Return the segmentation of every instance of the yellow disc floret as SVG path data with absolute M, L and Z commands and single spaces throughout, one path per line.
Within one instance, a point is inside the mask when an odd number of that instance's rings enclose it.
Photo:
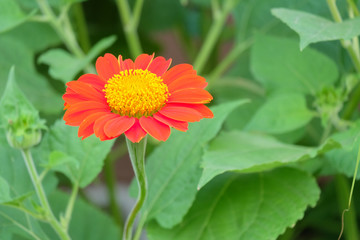
M 167 101 L 170 94 L 169 94 L 167 85 L 163 83 L 163 79 L 155 74 L 147 70 L 138 69 L 134 70 L 128 70 L 122 71 L 108 80 L 103 91 L 105 92 L 105 96 L 112 111 L 123 116 L 135 117 L 139 118 L 143 116 L 151 116 L 163 107 Z

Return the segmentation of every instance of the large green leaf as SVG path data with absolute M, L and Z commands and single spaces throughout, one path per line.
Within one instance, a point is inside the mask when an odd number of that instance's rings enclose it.
M 35 12 L 33 12 L 29 15 L 23 12 L 15 0 L 1 0 L 0 3 L 0 33 L 11 29 L 19 25 L 27 20 L 29 16 L 30 16 Z
M 1 54 L 0 63 L 0 89 L 4 89 L 4 88 L 9 70 L 13 64 L 16 68 L 17 81 L 21 89 L 38 110 L 51 114 L 59 113 L 61 111 L 63 104 L 60 95 L 54 90 L 43 76 L 37 73 L 34 62 L 35 53 L 26 45 L 21 41 L 11 36 L 0 37 L 0 50 Z
M 290 29 L 285 27 L 285 25 L 281 24 L 279 20 L 271 14 L 271 8 L 289 8 L 306 11 L 325 17 L 332 17 L 327 5 L 326 1 L 322 1 L 304 0 L 300 1 L 278 0 L 241 0 L 237 7 L 234 9 L 233 14 L 235 22 L 235 26 L 237 30 L 235 33 L 239 41 L 245 39 L 257 32 L 262 31 L 270 32 L 273 34 L 287 35 L 291 33 Z
M 312 43 L 334 40 L 345 39 L 350 39 L 360 34 L 360 18 L 356 18 L 344 21 L 340 23 L 336 23 L 327 19 L 305 12 L 288 9 L 280 8 L 272 9 L 272 14 L 279 18 L 279 19 L 285 23 L 292 29 L 298 33 L 300 37 L 300 49 L 303 50 L 307 46 Z
M 269 90 L 282 90 L 295 92 L 315 94 L 325 86 L 331 85 L 337 80 L 338 72 L 336 64 L 329 58 L 323 54 L 313 49 L 308 48 L 301 52 L 296 41 L 289 39 L 262 35 L 258 35 L 252 48 L 251 67 L 253 73 L 257 80 L 263 84 L 263 86 Z
M 299 161 L 314 157 L 318 154 L 340 146 L 339 144 L 331 140 L 330 140 L 318 148 L 305 147 L 281 143 L 274 138 L 269 136 L 247 133 L 238 131 L 222 132 L 220 136 L 213 140 L 205 152 L 203 158 L 202 166 L 204 169 L 203 173 L 199 182 L 199 188 L 203 186 L 213 178 L 218 175 L 227 171 L 255 172 L 262 171 L 287 164 L 293 162 Z
M 105 38 L 98 42 L 89 52 L 86 57 L 82 58 L 78 58 L 72 55 L 66 51 L 62 49 L 52 49 L 46 52 L 39 57 L 39 63 L 45 63 L 49 65 L 49 73 L 53 78 L 61 80 L 65 83 L 74 79 L 75 76 L 82 70 L 95 58 L 105 49 L 112 45 L 115 42 L 116 38 L 114 35 L 109 37 Z
M 342 149 L 335 149 L 331 151 L 326 154 L 326 158 L 331 166 L 339 172 L 344 174 L 349 177 L 352 177 L 354 174 L 356 164 L 357 156 L 360 146 L 360 123 L 358 120 L 352 127 L 345 131 L 333 134 L 331 138 L 337 141 L 342 145 Z M 357 179 L 360 179 L 360 168 L 357 173 Z
M 40 151 L 42 151 L 43 159 L 43 164 L 53 166 L 55 161 L 63 164 L 57 164 L 55 169 L 65 174 L 73 183 L 77 183 L 80 187 L 84 187 L 91 183 L 101 170 L 103 165 L 103 161 L 111 149 L 114 142 L 113 140 L 105 141 L 101 141 L 93 135 L 83 141 L 77 135 L 78 128 L 65 125 L 64 121 L 59 120 L 52 126 L 40 147 Z
M 279 94 L 275 94 L 269 97 L 267 101 L 263 104 L 253 117 L 246 127 L 247 130 L 259 131 L 272 134 L 280 134 L 292 131 L 299 128 L 304 126 L 314 117 L 314 113 L 311 112 L 306 106 L 306 100 L 304 96 L 300 94 L 292 93 L 283 93 Z
M 147 199 L 143 207 L 142 217 L 148 220 L 155 219 L 163 226 L 169 228 L 179 223 L 194 201 L 197 190 L 197 184 L 201 175 L 200 162 L 203 150 L 202 149 L 205 144 L 215 136 L 220 129 L 225 119 L 230 112 L 240 105 L 248 102 L 245 100 L 220 105 L 213 108 L 214 119 L 205 119 L 200 122 L 190 125 L 188 132 L 173 132 L 169 139 L 156 149 L 147 159 L 146 170 L 148 177 L 149 187 Z
M 154 222 L 152 222 L 147 229 L 149 240 L 186 240 L 190 239 L 195 240 L 207 240 L 211 239 L 232 240 L 248 240 L 252 239 L 261 240 L 275 240 L 277 236 L 284 232 L 287 227 L 292 226 L 303 217 L 305 209 L 309 206 L 314 206 L 319 198 L 320 192 L 315 179 L 306 173 L 301 171 L 289 168 L 283 168 L 269 172 L 254 174 L 226 174 L 219 177 L 200 191 L 192 207 L 184 219 L 182 223 L 176 226 L 172 229 L 163 229 Z

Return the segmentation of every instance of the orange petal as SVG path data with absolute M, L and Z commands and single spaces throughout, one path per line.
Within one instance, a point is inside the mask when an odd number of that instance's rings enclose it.
M 99 117 L 103 116 L 103 113 L 98 113 L 100 112 L 96 113 L 95 113 L 85 118 L 83 122 L 80 125 L 78 132 L 78 136 L 83 138 L 81 139 L 83 140 L 88 137 L 94 133 L 94 131 L 93 127 L 95 122 Z
M 84 82 L 91 85 L 91 86 L 100 91 L 102 91 L 103 88 L 104 90 L 105 81 L 101 79 L 98 75 L 94 74 L 85 74 L 81 76 L 80 77 L 77 81 L 82 82 Z
M 118 74 L 120 71 L 119 63 L 115 56 L 111 55 L 113 54 L 105 54 L 104 57 L 99 57 L 96 62 L 96 69 L 98 73 L 99 76 L 105 81 L 106 81 L 110 78 L 113 77 L 114 74 Z
M 203 118 L 201 114 L 197 111 L 193 109 L 186 107 L 181 106 L 174 104 L 167 104 L 158 112 L 169 118 L 180 121 L 192 122 L 199 121 Z
M 170 65 L 172 60 L 170 59 L 167 60 L 163 57 L 156 57 L 150 64 L 148 68 L 149 71 L 157 75 L 157 76 L 161 76 L 166 72 Z
M 213 112 L 206 106 L 201 104 L 192 104 L 191 108 L 197 111 L 202 114 L 203 117 L 206 118 L 213 118 L 214 116 Z
M 147 133 L 141 126 L 138 119 L 136 117 L 134 125 L 128 130 L 125 133 L 126 137 L 132 142 L 138 142 L 145 137 Z
M 62 97 L 65 102 L 65 106 L 68 108 L 69 106 L 79 102 L 87 101 L 91 100 L 90 99 L 75 93 L 76 94 L 72 93 L 65 93 Z
M 120 116 L 119 115 L 112 113 L 110 113 L 105 115 L 100 117 L 100 118 L 96 120 L 93 128 L 95 134 L 101 141 L 108 140 L 113 139 L 105 134 L 104 128 L 105 124 L 109 122 L 112 118 L 113 119 Z
M 101 101 L 105 100 L 104 93 L 99 91 L 95 89 L 90 85 L 86 83 L 77 81 L 72 81 L 65 84 L 69 87 L 68 88 L 72 90 L 78 94 L 92 100 L 97 101 Z
M 120 71 L 131 70 L 129 69 L 134 69 L 134 63 L 131 59 L 127 59 L 123 60 L 121 55 L 119 55 L 119 56 L 118 60 L 119 58 L 120 67 Z
M 196 71 L 193 69 L 192 65 L 188 64 L 181 64 L 177 65 L 168 70 L 162 77 L 164 79 L 164 83 L 169 85 L 171 82 L 184 75 L 186 75 L 191 74 L 196 75 Z
M 140 69 L 144 70 L 147 69 L 152 60 L 154 56 L 154 54 L 150 55 L 146 54 L 142 54 L 138 56 L 135 61 L 134 65 L 134 69 Z
M 158 112 L 152 116 L 159 121 L 176 129 L 180 131 L 184 131 L 184 132 L 188 130 L 188 124 L 187 122 L 179 121 L 169 118 L 163 115 Z
M 188 75 L 182 76 L 173 81 L 169 84 L 168 83 L 168 88 L 169 92 L 172 92 L 180 89 L 191 88 L 204 88 L 208 85 L 205 79 L 205 78 L 192 74 Z
M 76 126 L 80 125 L 83 120 L 90 115 L 97 112 L 105 113 L 110 112 L 110 110 L 108 106 L 102 103 L 93 101 L 87 101 L 83 102 L 79 102 L 72 105 L 67 109 L 65 113 L 63 119 L 67 122 L 65 123 L 72 126 Z
M 185 103 L 202 104 L 210 102 L 213 98 L 206 90 L 202 89 L 182 89 L 171 93 L 170 97 L 168 99 L 168 103 Z
M 170 135 L 170 127 L 167 125 L 163 123 L 158 121 L 152 117 L 141 117 L 139 120 L 141 127 L 149 134 L 156 139 L 160 141 L 166 141 Z
M 104 128 L 105 134 L 109 137 L 117 137 L 119 136 L 130 128 L 134 125 L 135 120 L 134 118 L 130 118 L 126 116 L 121 116 L 111 120 L 107 123 L 105 124 Z

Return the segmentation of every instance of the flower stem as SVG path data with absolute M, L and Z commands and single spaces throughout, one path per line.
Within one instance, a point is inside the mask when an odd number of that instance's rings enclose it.
M 214 22 L 213 22 L 209 31 L 205 39 L 205 41 L 194 63 L 194 68 L 200 73 L 203 69 L 216 43 L 219 38 L 224 26 L 226 20 L 233 6 L 233 2 L 232 0 L 228 0 L 225 2 L 222 10 L 219 10 L 218 2 L 214 0 L 213 2 Z
M 69 200 L 67 206 L 65 213 L 65 217 L 64 219 L 63 226 L 67 231 L 71 220 L 71 218 L 75 203 L 78 194 L 79 188 L 78 182 L 77 184 L 76 182 L 73 186 L 72 192 Z
M 126 140 L 130 157 L 133 168 L 138 185 L 139 192 L 137 201 L 135 205 L 129 215 L 126 222 L 123 236 L 123 240 L 132 240 L 132 228 L 136 217 L 142 206 L 145 201 L 147 194 L 147 182 L 145 168 L 145 154 L 147 139 L 146 137 L 138 143 L 134 143 L 126 138 Z
M 143 4 L 143 0 L 138 0 L 135 4 L 134 13 L 131 12 L 130 7 L 127 0 L 116 0 L 120 17 L 121 17 L 123 27 L 125 35 L 132 57 L 135 58 L 142 53 L 142 49 L 139 38 L 137 33 L 137 29 L 141 13 L 142 6 Z
M 35 166 L 31 153 L 29 149 L 22 149 L 21 152 L 27 168 L 28 172 L 30 176 L 37 195 L 39 199 L 41 205 L 44 210 L 46 215 L 45 217 L 55 231 L 62 240 L 70 240 L 70 238 L 66 230 L 58 221 L 55 217 L 52 211 L 44 190 Z

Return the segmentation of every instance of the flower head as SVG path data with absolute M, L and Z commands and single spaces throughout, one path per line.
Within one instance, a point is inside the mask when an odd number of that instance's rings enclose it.
M 96 67 L 98 74 L 84 74 L 76 81 L 68 82 L 66 92 L 63 96 L 66 111 L 64 118 L 67 125 L 79 126 L 78 136 L 84 138 L 94 134 L 102 140 L 114 139 L 124 133 L 131 142 L 138 142 L 148 134 L 161 141 L 166 141 L 170 134 L 170 127 L 183 131 L 188 130 L 188 122 L 194 122 L 204 118 L 212 118 L 213 114 L 204 104 L 212 101 L 212 96 L 204 89 L 207 85 L 205 79 L 197 74 L 191 65 L 187 64 L 177 65 L 168 70 L 172 59 L 167 60 L 162 57 L 144 54 L 138 56 L 134 62 L 130 59 L 123 60 L 121 56 L 117 58 L 110 54 L 97 58 Z

